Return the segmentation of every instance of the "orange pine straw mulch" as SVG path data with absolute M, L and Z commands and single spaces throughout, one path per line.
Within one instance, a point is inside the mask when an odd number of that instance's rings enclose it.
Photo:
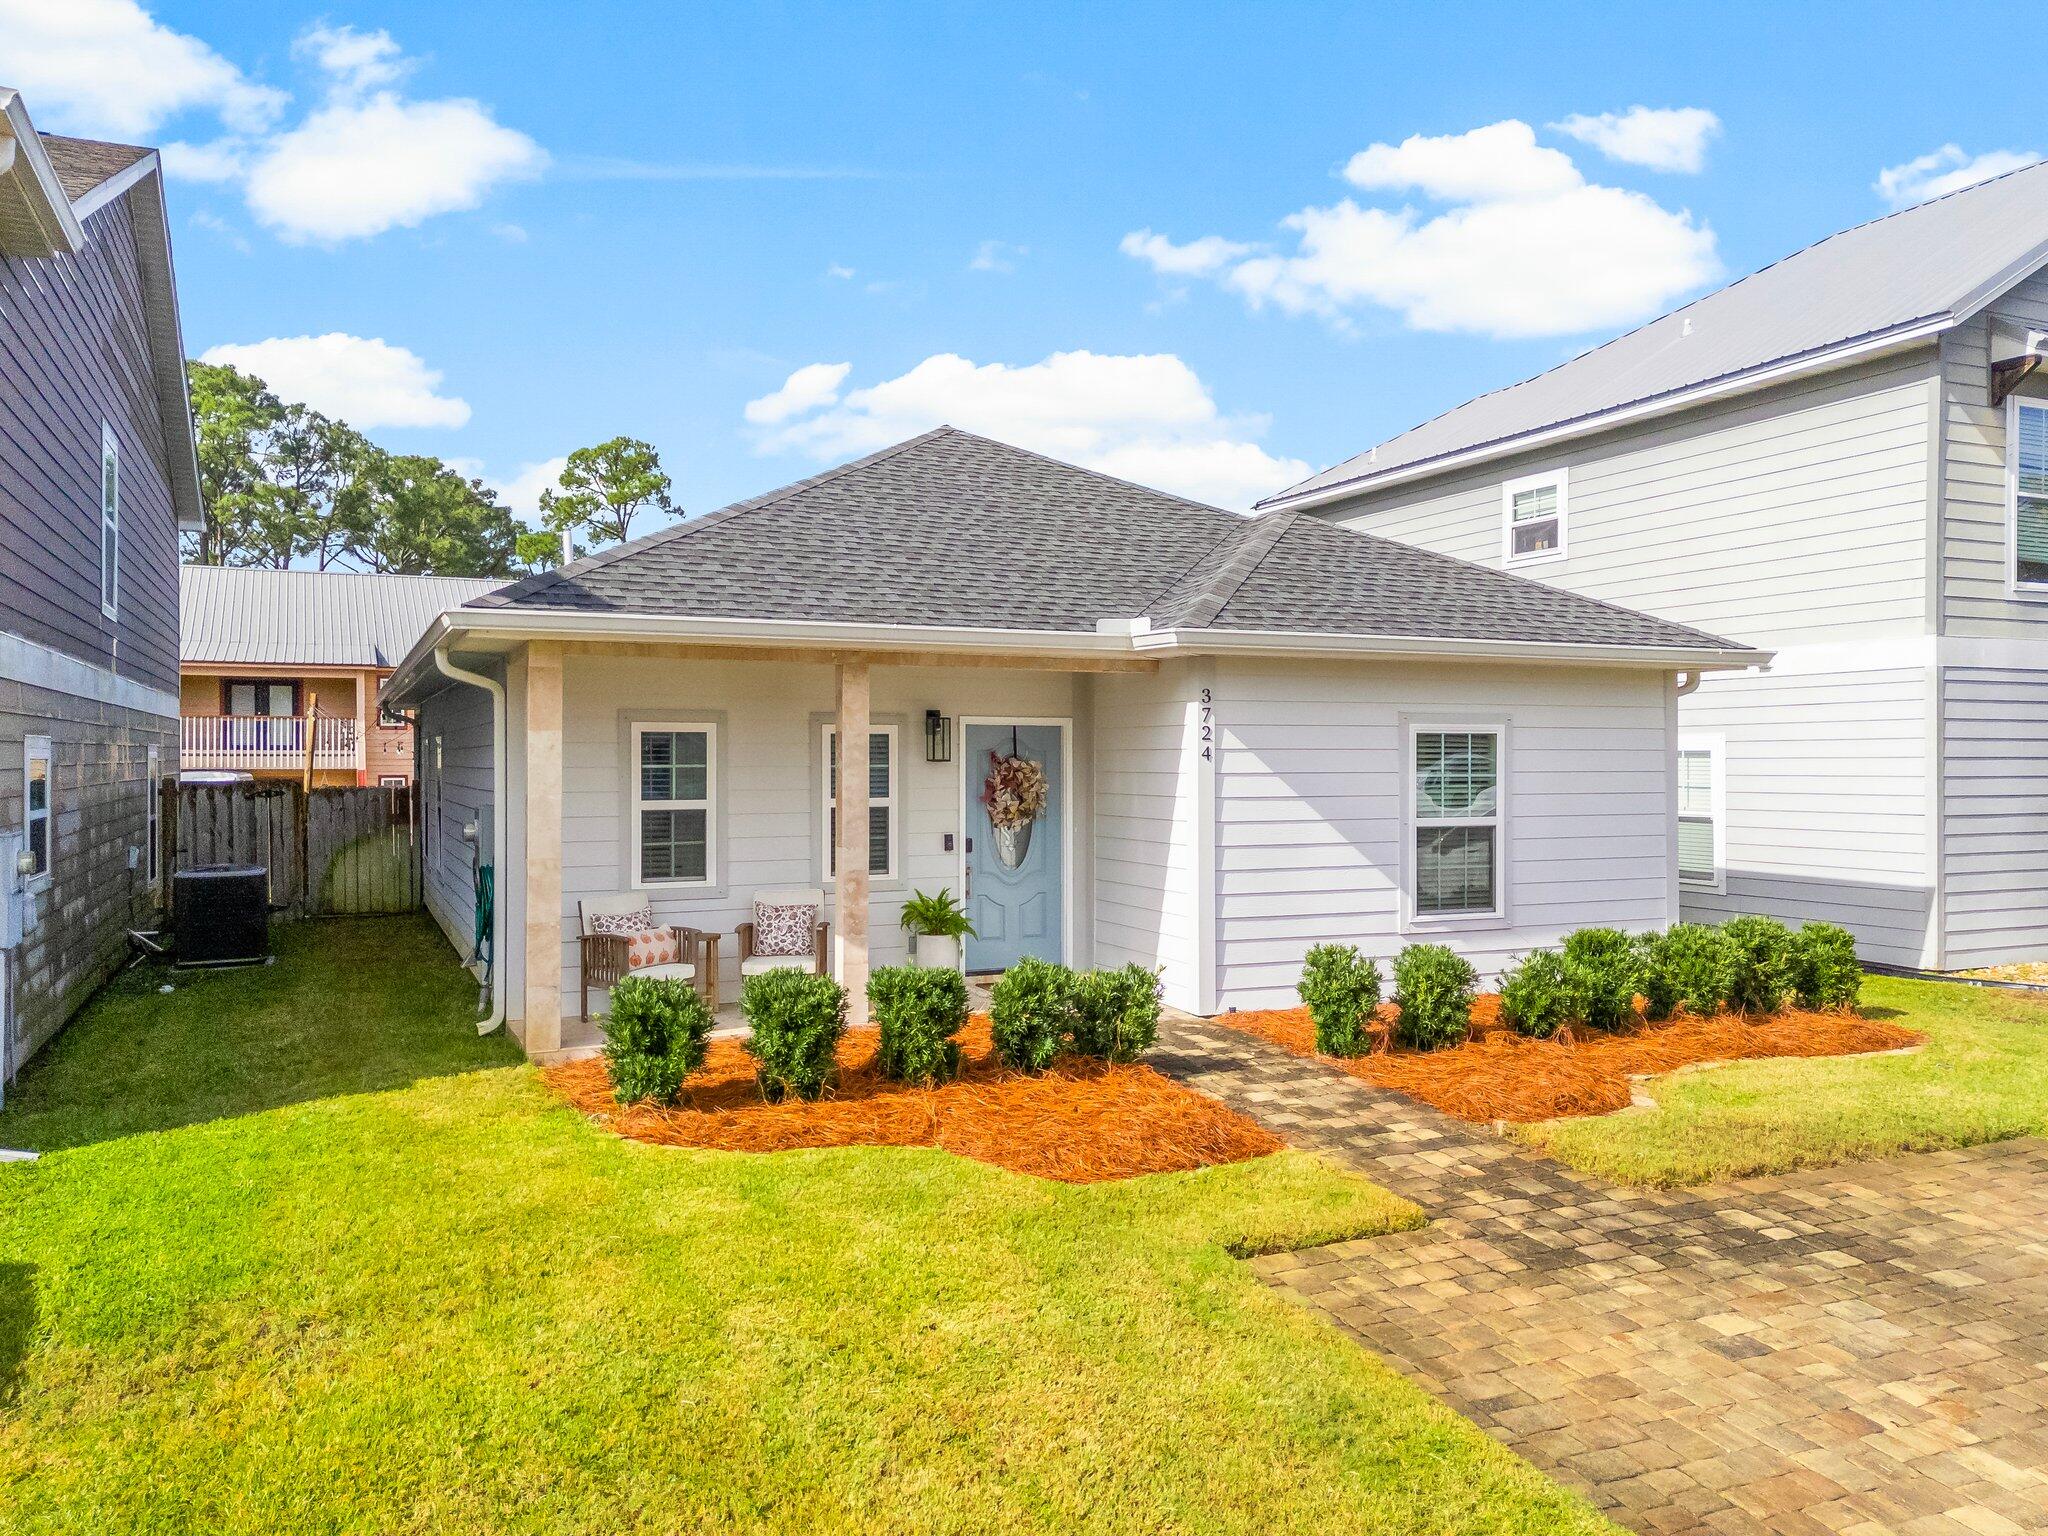
M 1579 1030 L 1575 1038 L 1529 1039 L 1498 1021 L 1498 997 L 1487 993 L 1474 1001 L 1472 1037 L 1462 1045 L 1425 1052 L 1388 1047 L 1386 1035 L 1398 1011 L 1383 1003 L 1376 1017 L 1374 1053 L 1353 1058 L 1320 1057 L 1356 1078 L 1425 1102 L 1454 1117 L 1475 1123 L 1532 1121 L 1611 1113 L 1631 1104 L 1630 1075 L 1662 1073 L 1694 1064 L 1761 1058 L 1838 1056 L 1895 1049 L 1922 1042 L 1917 1032 L 1850 1013 L 1791 1011 L 1769 1016 L 1682 1017 L 1609 1033 Z M 1217 1020 L 1304 1056 L 1316 1056 L 1313 1023 L 1306 1007 L 1220 1015 Z
M 995 1060 L 987 1016 L 976 1013 L 957 1037 L 964 1054 L 959 1078 L 932 1090 L 884 1079 L 875 1065 L 879 1033 L 871 1028 L 849 1030 L 838 1047 L 838 1085 L 819 1101 L 764 1104 L 756 1084 L 754 1062 L 737 1039 L 715 1039 L 678 1108 L 617 1104 L 601 1057 L 548 1068 L 543 1078 L 557 1094 L 619 1135 L 664 1145 L 749 1152 L 852 1146 L 936 1147 L 1025 1174 L 1072 1183 L 1088 1183 L 1248 1160 L 1280 1150 L 1282 1143 L 1253 1121 L 1143 1065 L 1120 1065 L 1064 1056 L 1042 1076 L 1014 1073 Z

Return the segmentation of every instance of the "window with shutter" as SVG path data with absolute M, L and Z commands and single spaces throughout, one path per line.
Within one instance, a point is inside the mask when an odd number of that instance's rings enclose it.
M 895 872 L 897 731 L 893 725 L 871 731 L 869 761 L 869 869 L 871 877 L 892 878 Z M 837 813 L 837 754 L 836 731 L 828 725 L 822 729 L 824 837 L 821 866 L 824 880 L 831 881 L 836 871 Z
M 1411 902 L 1415 919 L 1498 915 L 1502 909 L 1503 808 L 1501 790 L 1501 735 L 1494 729 L 1419 727 L 1412 729 L 1412 822 L 1414 857 Z
M 633 728 L 635 788 L 632 822 L 634 868 L 637 886 L 710 885 L 714 866 L 715 728 L 708 723 L 637 723 Z
M 2048 404 L 2014 400 L 2012 429 L 2013 449 L 2012 488 L 2014 531 L 2014 581 L 2017 586 L 2048 588 Z

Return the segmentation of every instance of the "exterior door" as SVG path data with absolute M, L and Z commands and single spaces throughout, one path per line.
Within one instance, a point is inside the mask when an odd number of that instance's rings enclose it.
M 966 965 L 970 972 L 1000 971 L 1027 955 L 1063 962 L 1065 789 L 1062 768 L 1063 726 L 1038 724 L 970 724 L 964 728 L 966 905 L 978 936 L 965 941 Z M 1046 775 L 1048 791 L 1044 812 L 1030 827 L 1028 837 L 999 838 L 981 798 L 994 756 L 1007 757 L 1014 753 L 1038 764 Z

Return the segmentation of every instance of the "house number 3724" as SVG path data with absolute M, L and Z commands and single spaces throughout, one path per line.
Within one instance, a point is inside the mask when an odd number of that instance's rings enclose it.
M 1213 760 L 1214 726 L 1213 693 L 1209 688 L 1205 687 L 1200 690 L 1199 720 L 1201 756 L 1204 760 Z

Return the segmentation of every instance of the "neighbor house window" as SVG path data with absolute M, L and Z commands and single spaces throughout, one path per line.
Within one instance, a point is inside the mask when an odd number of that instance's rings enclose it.
M 100 598 L 103 615 L 114 618 L 118 610 L 119 556 L 119 486 L 118 443 L 111 426 L 103 423 L 101 471 L 101 543 Z
M 2013 400 L 2010 434 L 2013 543 L 2013 579 L 2017 586 L 2048 590 L 2048 404 Z
M 147 846 L 146 859 L 147 881 L 153 888 L 159 880 L 161 827 L 160 814 L 161 786 L 161 749 L 153 745 L 146 749 L 146 832 Z
M 894 726 L 876 729 L 870 733 L 869 766 L 868 861 L 872 877 L 889 878 L 895 875 L 897 734 Z M 825 838 L 821 866 L 824 880 L 831 880 L 836 872 L 837 819 L 836 814 L 837 772 L 837 731 L 827 725 L 822 731 L 823 772 L 822 777 Z
M 1568 508 L 1568 478 L 1562 469 L 1544 474 L 1507 481 L 1502 491 L 1502 562 L 1509 566 L 1538 563 L 1559 559 L 1565 555 Z
M 46 736 L 28 736 L 24 745 L 24 774 L 26 851 L 31 861 L 29 875 L 32 880 L 47 879 L 51 869 L 52 847 L 53 760 L 50 737 Z
M 1680 881 L 1686 885 L 1718 891 L 1724 889 L 1724 825 L 1723 744 L 1719 737 L 1685 736 L 1680 739 L 1677 776 L 1678 865 Z
M 633 726 L 635 793 L 633 809 L 633 858 L 637 885 L 710 885 L 713 862 L 714 727 L 705 723 L 652 723 Z
M 1455 916 L 1499 915 L 1502 909 L 1503 798 L 1501 793 L 1502 737 L 1498 729 L 1417 727 L 1412 732 L 1413 912 L 1418 919 Z

